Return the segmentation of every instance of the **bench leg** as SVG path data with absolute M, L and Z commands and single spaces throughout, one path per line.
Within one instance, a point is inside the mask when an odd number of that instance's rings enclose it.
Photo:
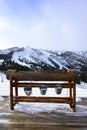
M 13 89 L 12 82 L 12 78 L 10 81 L 10 109 L 13 110 L 14 110 L 13 97 Z
M 73 86 L 73 112 L 76 112 L 76 82 Z

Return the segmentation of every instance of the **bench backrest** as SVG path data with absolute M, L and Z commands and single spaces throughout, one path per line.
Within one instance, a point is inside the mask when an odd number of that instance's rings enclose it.
M 76 81 L 78 78 L 78 72 L 76 70 L 62 71 L 51 71 L 37 72 L 26 71 L 22 72 L 24 71 L 17 72 L 14 70 L 8 70 L 6 75 L 8 80 L 10 80 L 12 78 L 18 81 Z

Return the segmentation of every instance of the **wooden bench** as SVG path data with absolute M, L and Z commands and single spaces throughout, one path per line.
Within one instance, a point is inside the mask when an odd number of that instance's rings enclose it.
M 78 72 L 76 70 L 60 71 L 54 71 L 38 72 L 24 71 L 16 72 L 16 70 L 13 70 L 9 69 L 8 71 L 7 69 L 7 73 L 6 76 L 9 81 L 10 79 L 10 109 L 13 110 L 15 105 L 17 104 L 15 103 L 22 102 L 42 102 L 59 103 L 64 103 L 69 104 L 73 111 L 74 113 L 76 110 L 76 82 L 78 78 Z M 44 85 L 48 87 L 49 88 L 55 88 L 56 84 L 57 85 L 59 84 L 63 87 L 61 88 L 65 88 L 69 90 L 69 96 L 65 97 L 49 97 L 42 95 L 44 96 L 38 96 L 40 97 L 34 96 L 19 96 L 18 92 L 18 88 L 20 87 L 24 87 L 23 88 L 27 86 L 36 87 L 41 87 L 39 86 Z M 14 91 L 15 89 L 15 94 L 13 94 L 13 88 L 15 88 Z

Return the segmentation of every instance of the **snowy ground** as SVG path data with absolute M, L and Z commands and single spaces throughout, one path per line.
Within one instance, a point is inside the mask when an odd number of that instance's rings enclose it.
M 66 112 L 66 114 L 69 114 L 69 111 L 71 114 L 71 111 L 69 105 L 64 104 L 48 103 L 21 103 L 17 105 L 16 105 L 15 109 L 19 111 L 20 111 L 33 114 L 34 113 L 48 112 L 49 113 L 53 111 L 56 112 Z M 2 83 L 2 78 L 1 76 L 0 79 L 0 101 L 3 101 L 4 100 L 2 96 L 9 96 L 9 81 L 7 80 L 5 75 L 3 73 L 2 77 L 3 76 L 3 81 Z M 87 84 L 85 83 L 81 83 L 80 85 L 76 85 L 76 100 L 77 102 L 81 100 L 81 98 L 87 98 Z M 77 114 L 78 116 L 85 115 L 87 116 L 87 107 L 86 105 L 84 106 L 77 106 Z M 54 89 L 52 89 L 48 88 L 47 91 L 46 96 L 58 96 L 57 94 L 56 94 Z M 41 96 L 40 92 L 38 88 L 36 89 L 33 88 L 32 95 Z M 62 94 L 60 95 L 59 96 L 66 96 L 68 95 L 68 93 L 67 89 L 63 89 Z M 25 95 L 23 88 L 21 88 L 20 91 L 19 95 Z

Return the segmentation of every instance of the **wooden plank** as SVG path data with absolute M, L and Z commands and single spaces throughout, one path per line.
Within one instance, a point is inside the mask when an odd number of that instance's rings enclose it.
M 14 101 L 19 102 L 43 102 L 56 103 L 71 103 L 72 99 L 73 98 L 67 97 L 38 97 L 30 96 L 32 97 L 18 96 L 19 97 L 14 96 Z
M 13 73 L 15 73 L 17 71 L 14 69 L 8 69 L 6 73 L 6 77 L 9 81 Z
M 77 79 L 77 71 L 75 70 L 73 71 L 52 71 L 38 72 L 30 72 L 32 71 L 26 72 L 16 72 L 14 73 L 13 71 L 13 75 L 11 72 L 10 74 L 8 70 L 7 73 L 7 77 L 9 80 L 11 76 L 12 77 L 17 80 L 20 81 L 25 80 L 23 81 L 28 81 L 26 80 L 31 81 L 73 81 L 73 79 Z
M 34 83 L 30 82 L 32 83 L 19 83 L 18 82 L 17 87 L 23 87 L 28 86 L 35 87 L 39 87 L 43 84 L 47 86 L 49 88 L 55 88 L 55 86 L 57 83 L 50 83 L 52 84 L 48 83 L 43 82 L 45 83 Z M 74 83 L 59 83 L 60 84 L 64 87 L 62 88 L 73 88 Z M 14 86 L 15 88 L 15 83 Z

